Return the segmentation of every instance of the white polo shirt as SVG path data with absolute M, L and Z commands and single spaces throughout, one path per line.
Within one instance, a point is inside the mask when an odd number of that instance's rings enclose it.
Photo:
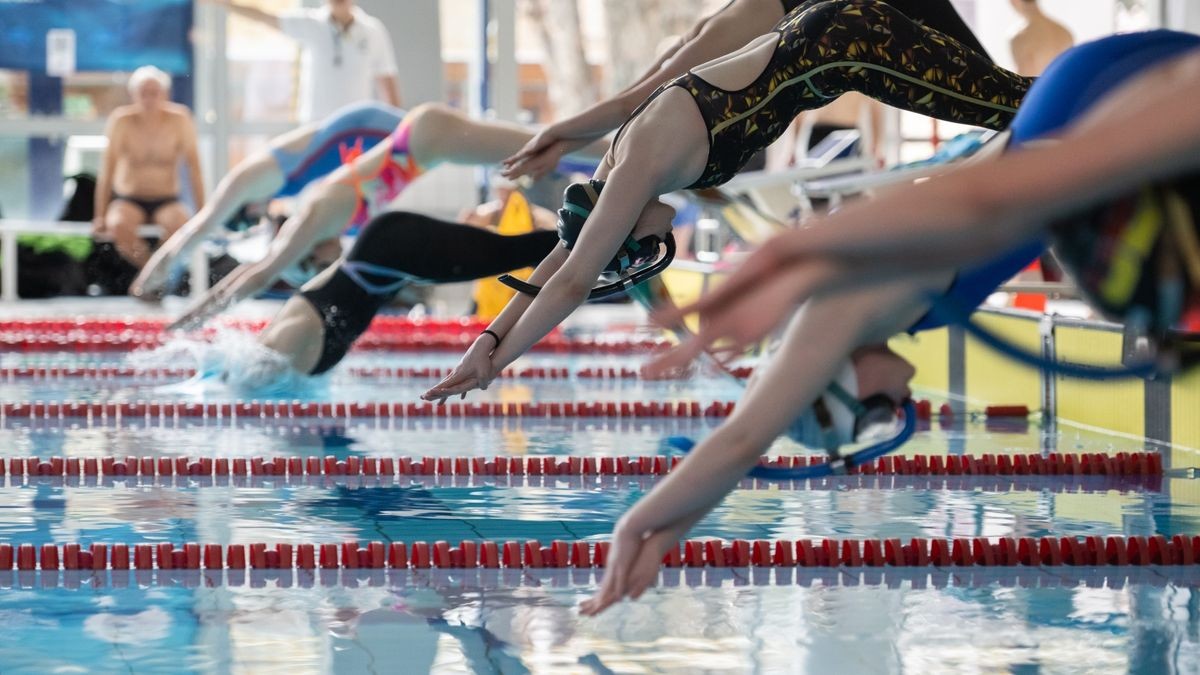
M 323 118 L 342 106 L 375 98 L 375 78 L 397 74 L 392 44 L 386 29 L 380 21 L 356 7 L 352 9 L 354 20 L 344 32 L 334 21 L 327 6 L 320 9 L 288 11 L 279 17 L 280 31 L 298 41 L 302 47 L 299 101 L 300 122 L 309 122 Z

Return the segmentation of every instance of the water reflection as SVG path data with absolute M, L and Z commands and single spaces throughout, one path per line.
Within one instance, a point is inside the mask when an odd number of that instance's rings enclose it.
M 832 667 L 855 672 L 919 672 L 984 668 L 1005 671 L 1034 666 L 1051 672 L 1069 671 L 1082 662 L 1105 669 L 1144 671 L 1138 656 L 1153 652 L 1157 664 L 1179 673 L 1188 671 L 1197 647 L 1194 613 L 1181 617 L 1179 609 L 1195 606 L 1200 577 L 1192 570 L 1114 569 L 1111 575 L 1066 568 L 1052 572 L 1038 570 L 669 570 L 660 588 L 597 619 L 580 619 L 574 608 L 598 581 L 592 571 L 365 571 L 216 573 L 230 578 L 205 579 L 206 572 L 107 573 L 77 589 L 51 585 L 35 593 L 11 588 L 0 595 L 0 661 L 13 668 L 70 671 L 98 663 L 127 664 L 136 672 L 252 670 L 256 672 L 511 672 L 566 670 L 573 672 L 695 672 L 696 668 L 729 672 L 828 672 Z M 38 649 L 53 634 L 53 649 Z

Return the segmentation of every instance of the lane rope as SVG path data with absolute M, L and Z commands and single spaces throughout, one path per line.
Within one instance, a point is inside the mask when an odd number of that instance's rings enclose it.
M 320 419 L 337 420 L 351 418 L 393 419 L 426 418 L 722 418 L 731 414 L 736 403 L 732 401 L 574 401 L 504 402 L 500 401 L 452 402 L 440 405 L 431 402 L 341 401 L 302 401 L 298 400 L 209 402 L 139 400 L 129 401 L 11 401 L 0 403 L 0 421 L 67 419 L 142 420 L 187 419 L 218 420 L 263 419 Z M 1029 411 L 1025 406 L 988 406 L 981 414 L 989 419 L 1028 417 Z M 933 415 L 929 401 L 920 401 L 915 404 L 917 420 L 929 420 Z M 956 412 L 945 403 L 937 415 L 943 423 L 952 422 Z M 976 418 L 979 413 L 968 413 Z
M 383 477 L 578 476 L 662 476 L 678 466 L 684 459 L 679 455 L 599 456 L 391 457 L 352 456 L 340 458 L 331 455 L 323 457 L 136 457 L 13 457 L 0 462 L 0 475 L 19 477 L 114 477 L 135 476 L 169 478 L 175 476 L 202 477 L 338 477 L 347 476 Z M 847 473 L 852 476 L 1100 476 L 1115 477 L 1164 475 L 1162 456 L 1156 452 L 1120 453 L 1016 454 L 883 456 L 874 461 L 852 467 Z M 822 466 L 828 459 L 823 455 L 762 457 L 759 467 L 781 469 Z
M 519 402 L 502 402 L 448 403 L 439 406 L 431 402 L 309 402 L 296 400 L 216 402 L 138 401 L 13 401 L 0 403 L 0 421 L 78 418 L 102 418 L 117 420 L 180 418 L 218 420 L 245 419 L 326 419 L 333 420 L 351 418 L 587 418 L 600 417 L 641 418 L 699 418 L 728 416 L 734 408 L 734 402 L 711 401 L 707 403 L 691 400 L 671 401 Z
M 35 544 L 0 544 L 0 570 L 35 570 L 306 569 L 483 569 L 604 568 L 608 560 L 611 542 L 518 540 L 498 541 L 465 540 L 454 545 L 447 541 L 307 543 L 248 544 L 150 543 Z M 1106 536 L 1081 537 L 922 538 L 902 539 L 685 540 L 664 554 L 662 565 L 669 568 L 769 568 L 894 567 L 903 568 L 1113 566 L 1195 566 L 1200 559 L 1200 535 Z
M 171 338 L 167 334 L 126 332 L 105 334 L 84 332 L 50 333 L 16 332 L 0 332 L 0 350 L 23 353 L 50 352 L 123 352 L 155 348 L 164 344 Z M 673 346 L 668 340 L 659 338 L 567 338 L 557 334 L 551 334 L 534 345 L 530 351 L 541 353 L 624 355 L 660 352 Z M 448 333 L 366 333 L 355 342 L 352 351 L 374 351 L 397 352 L 446 350 L 452 351 L 464 350 L 474 342 L 478 333 L 468 331 Z
M 103 476 L 0 476 L 0 487 L 36 487 L 46 485 L 53 487 L 101 489 L 139 489 L 148 487 L 186 489 L 222 488 L 325 488 L 344 487 L 368 489 L 378 487 L 465 488 L 549 488 L 618 490 L 629 488 L 648 490 L 662 477 L 657 475 L 567 475 L 553 474 L 376 476 L 358 475 L 298 475 L 196 476 L 176 474 L 172 476 Z M 1162 491 L 1164 477 L 1151 475 L 1106 476 L 1089 475 L 1023 476 L 978 475 L 942 476 L 844 475 L 824 478 L 788 481 L 746 478 L 737 484 L 736 490 L 833 491 L 859 490 L 896 491 L 924 490 L 933 491 L 963 491 L 996 493 L 1031 492 L 1046 494 L 1152 493 Z

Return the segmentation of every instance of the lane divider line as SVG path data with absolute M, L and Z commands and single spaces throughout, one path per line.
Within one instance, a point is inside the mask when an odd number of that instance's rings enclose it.
M 419 487 L 427 489 L 477 487 L 500 488 L 600 489 L 615 490 L 630 488 L 645 490 L 652 488 L 661 477 L 656 475 L 564 475 L 552 474 L 379 476 L 357 475 L 288 475 L 204 476 L 180 475 L 64 476 L 44 475 L 0 476 L 0 487 L 52 487 L 102 489 L 142 488 L 149 487 L 184 489 L 224 488 L 334 488 Z M 1163 489 L 1163 476 L 1143 475 L 1111 476 L 1083 475 L 1045 475 L 1005 476 L 994 475 L 923 476 L 893 475 L 853 475 L 789 481 L 744 478 L 735 487 L 742 491 L 778 489 L 784 491 L 901 490 L 1006 492 L 1033 492 L 1057 494 L 1136 493 L 1158 492 Z
M 95 543 L 85 547 L 79 543 L 0 545 L 0 570 L 16 570 L 287 569 L 474 569 L 605 568 L 610 552 L 610 542 L 511 540 L 501 542 L 465 540 L 455 545 L 445 540 L 430 542 L 372 542 L 247 544 Z M 901 567 L 905 568 L 1109 566 L 1195 566 L 1200 558 L 1200 535 L 1096 536 L 1083 537 L 913 538 L 904 543 L 901 539 L 686 540 L 664 554 L 663 567 L 726 568 Z
M 214 402 L 206 403 L 175 401 L 34 401 L 0 402 L 0 421 L 78 418 L 134 419 L 193 418 L 203 419 L 354 418 L 582 418 L 610 417 L 631 418 L 721 418 L 732 414 L 734 401 L 713 401 L 703 404 L 698 401 L 633 401 L 501 402 L 489 401 L 438 405 L 433 403 L 364 401 L 320 402 L 294 400 Z M 983 412 L 988 418 L 1025 417 L 1029 411 L 1022 406 L 991 406 Z M 930 405 L 918 406 L 918 419 L 929 420 Z M 952 421 L 953 411 L 943 410 L 939 418 L 944 424 Z
M 734 402 L 713 401 L 705 405 L 697 401 L 661 402 L 657 401 L 537 402 L 491 402 L 434 404 L 430 402 L 346 402 L 260 401 L 256 400 L 216 403 L 141 400 L 137 401 L 11 401 L 0 404 L 0 422 L 11 419 L 106 418 L 130 418 L 134 419 L 173 418 L 229 419 L 234 418 L 324 418 L 333 419 L 356 418 L 459 418 L 463 417 L 500 418 L 523 417 L 532 418 L 616 417 L 629 418 L 681 418 L 726 417 L 732 412 Z
M 57 379 L 114 379 L 118 378 L 171 379 L 188 378 L 196 375 L 196 370 L 189 368 L 139 368 L 121 365 L 66 366 L 51 365 L 47 366 L 20 366 L 0 367 L 0 379 L 32 379 L 36 380 Z M 597 366 L 573 370 L 563 367 L 528 367 L 519 369 L 509 368 L 501 372 L 500 377 L 513 379 L 584 380 L 643 380 L 638 369 L 626 367 L 607 367 Z M 339 372 L 358 378 L 401 380 L 416 379 L 424 380 L 444 378 L 451 373 L 452 368 L 427 367 L 417 368 L 379 367 L 350 367 Z M 744 378 L 751 376 L 752 368 L 744 367 L 730 371 L 736 376 Z M 675 377 L 658 379 L 671 380 L 687 379 L 684 374 Z
M 266 477 L 351 476 L 382 477 L 419 476 L 472 477 L 537 475 L 556 476 L 662 476 L 682 463 L 683 456 L 596 456 L 395 457 L 349 456 L 343 459 L 332 457 L 188 457 L 184 456 L 68 457 L 13 457 L 0 462 L 0 474 L 16 477 L 120 477 L 124 476 L 167 477 L 177 476 L 200 477 L 255 476 Z M 875 476 L 1102 476 L 1106 477 L 1163 476 L 1163 461 L 1159 453 L 1119 453 L 1111 455 L 1100 453 L 1059 454 L 1018 454 L 888 456 L 850 469 L 850 475 Z M 761 458 L 760 466 L 778 468 L 815 466 L 827 461 L 824 456 L 800 455 Z
M 72 332 L 59 334 L 16 332 L 0 332 L 0 349 L 15 352 L 122 352 L 154 348 L 167 342 L 171 336 L 161 333 L 137 333 L 133 332 L 107 333 Z M 431 333 L 366 333 L 355 342 L 352 351 L 420 352 L 441 350 L 458 351 L 466 349 L 477 338 L 477 332 Z M 531 351 L 542 353 L 627 355 L 659 352 L 672 346 L 668 340 L 656 338 L 622 338 L 618 339 L 566 338 L 559 334 L 552 334 L 533 345 Z

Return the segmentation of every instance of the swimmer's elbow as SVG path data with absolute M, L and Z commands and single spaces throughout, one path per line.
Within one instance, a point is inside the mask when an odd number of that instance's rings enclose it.
M 565 275 L 558 286 L 563 296 L 578 305 L 583 304 L 586 300 L 592 289 L 595 283 L 595 278 L 588 278 L 574 274 Z
M 737 419 L 730 419 L 712 435 L 711 440 L 721 448 L 724 455 L 740 466 L 750 466 L 756 463 L 773 439 L 762 437 L 761 430 L 747 426 Z

